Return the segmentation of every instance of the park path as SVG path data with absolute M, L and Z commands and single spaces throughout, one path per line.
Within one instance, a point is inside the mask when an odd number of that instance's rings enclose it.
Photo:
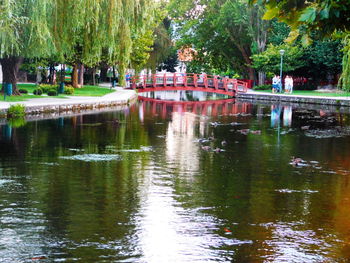
M 118 88 L 114 88 L 115 91 L 100 97 L 74 96 L 68 96 L 65 98 L 56 98 L 47 96 L 47 97 L 29 99 L 25 101 L 9 102 L 0 101 L 0 111 L 7 110 L 11 105 L 20 104 L 24 105 L 25 107 L 29 107 L 33 108 L 38 107 L 53 106 L 72 105 L 81 104 L 108 103 L 116 103 L 125 104 L 131 99 L 136 96 L 136 92 L 132 90 L 126 90 L 120 87 L 116 87 Z M 107 87 L 107 83 L 101 86 Z

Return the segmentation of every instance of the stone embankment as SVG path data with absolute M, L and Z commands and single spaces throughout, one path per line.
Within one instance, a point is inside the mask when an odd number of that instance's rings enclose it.
M 25 106 L 25 111 L 28 118 L 30 118 L 36 115 L 70 115 L 79 112 L 97 112 L 106 109 L 119 108 L 122 106 L 127 106 L 131 103 L 137 100 L 137 93 L 132 90 L 125 90 L 119 89 L 119 90 L 101 97 L 87 97 L 69 96 L 66 98 L 51 98 L 51 97 L 35 99 L 30 99 L 26 101 L 14 102 L 0 102 L 0 115 L 5 117 L 8 109 L 11 105 L 21 104 Z
M 309 104 L 327 105 L 331 106 L 344 107 L 350 107 L 350 97 L 338 97 L 316 96 L 308 96 L 288 94 L 274 94 L 261 92 L 257 92 L 249 90 L 247 93 L 240 93 L 236 96 L 239 100 L 260 101 L 267 101 L 275 103 L 279 103 L 281 102 L 286 103 Z

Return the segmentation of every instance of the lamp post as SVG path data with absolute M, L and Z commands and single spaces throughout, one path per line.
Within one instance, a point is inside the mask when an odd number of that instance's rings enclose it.
M 281 83 L 280 92 L 282 92 L 283 83 L 282 74 L 283 57 L 283 56 L 285 52 L 286 51 L 282 49 L 280 50 L 279 51 L 281 57 L 280 66 L 280 79 Z

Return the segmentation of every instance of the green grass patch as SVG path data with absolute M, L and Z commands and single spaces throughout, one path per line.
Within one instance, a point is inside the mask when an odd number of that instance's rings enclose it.
M 74 96 L 102 96 L 113 92 L 115 91 L 110 89 L 110 88 L 95 86 L 90 86 L 86 85 L 81 88 L 75 89 L 73 97 Z
M 33 95 L 23 94 L 20 96 L 6 96 L 6 100 L 5 101 L 4 97 L 2 93 L 0 96 L 0 101 L 15 102 L 21 101 L 25 101 L 29 99 L 36 98 L 43 98 L 43 96 L 39 96 Z
M 110 89 L 110 88 L 95 86 L 86 85 L 81 88 L 78 88 L 74 90 L 74 94 L 70 96 L 102 96 L 113 92 L 115 91 Z M 23 88 L 27 89 L 29 93 L 33 93 L 34 90 L 37 86 L 34 84 L 20 84 L 19 83 L 18 88 Z
M 286 93 L 278 93 L 276 94 L 290 95 L 294 95 L 311 96 L 315 96 L 332 97 L 348 97 L 350 96 L 350 92 L 339 91 L 331 92 L 322 92 L 315 90 L 310 91 L 306 90 L 294 90 L 292 94 Z M 270 90 L 261 91 L 259 90 L 254 90 L 257 92 L 272 93 L 272 91 Z
M 37 88 L 37 85 L 31 83 L 27 83 L 25 84 L 19 84 L 17 85 L 18 89 L 24 89 L 28 90 L 29 94 L 23 94 L 20 96 L 6 96 L 6 100 L 4 100 L 4 95 L 0 96 L 0 101 L 16 102 L 25 101 L 29 99 L 38 98 L 36 99 L 55 98 L 60 98 L 62 99 L 67 98 L 67 94 L 60 94 L 57 96 L 48 96 L 50 97 L 43 95 L 40 96 L 36 95 L 32 95 L 34 90 Z M 86 85 L 88 86 L 82 86 L 84 87 L 78 89 L 74 89 L 74 94 L 68 96 L 90 96 L 97 97 L 105 95 L 114 92 L 114 91 L 109 88 L 96 86 L 92 86 Z

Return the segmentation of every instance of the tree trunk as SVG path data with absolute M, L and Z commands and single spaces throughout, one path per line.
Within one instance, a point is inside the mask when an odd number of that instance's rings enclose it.
M 19 70 L 20 67 L 23 62 L 23 57 L 19 57 L 11 56 L 4 58 L 0 59 L 0 62 L 2 66 L 3 76 L 3 83 L 10 83 L 12 84 L 13 92 L 14 95 L 20 95 L 20 94 L 17 88 L 17 78 Z M 4 84 L 1 91 L 3 92 Z
M 96 75 L 95 77 L 96 73 L 96 68 L 94 68 L 96 67 L 92 68 L 92 82 L 93 86 L 96 86 Z
M 78 65 L 78 79 L 79 85 L 81 88 L 84 84 L 84 64 L 80 63 Z
M 73 65 L 72 81 L 72 86 L 75 88 L 80 88 L 78 81 L 78 67 L 76 63 L 74 64 Z
M 258 85 L 263 85 L 265 84 L 266 74 L 264 72 L 260 71 L 258 73 Z
M 108 82 L 107 75 L 108 69 L 109 67 L 106 63 L 102 63 L 100 64 L 101 68 L 100 78 L 101 82 Z
M 49 82 L 51 85 L 55 85 L 56 83 L 56 72 L 54 64 L 51 64 L 49 68 Z

